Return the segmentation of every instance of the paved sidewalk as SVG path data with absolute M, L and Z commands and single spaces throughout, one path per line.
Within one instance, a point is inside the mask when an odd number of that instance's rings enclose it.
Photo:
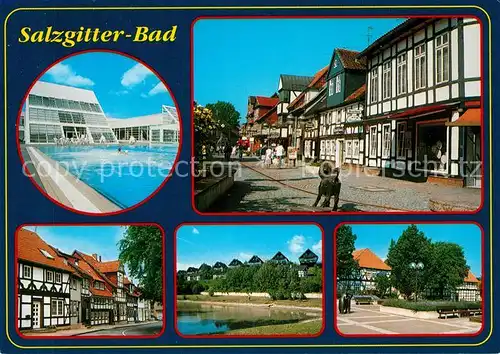
M 350 172 L 343 169 L 341 175 L 342 186 L 340 206 L 344 209 L 356 209 L 364 211 L 408 211 L 430 211 L 430 200 L 463 205 L 474 210 L 480 206 L 481 198 L 481 193 L 480 189 L 451 187 L 424 182 L 422 183 L 412 182 L 385 177 L 367 175 L 362 172 Z M 276 168 L 264 168 L 260 162 L 243 162 L 243 170 L 253 170 L 288 186 L 301 189 L 311 193 L 317 193 L 320 179 L 317 175 L 318 167 Z M 243 171 L 244 178 L 248 171 Z
M 159 321 L 144 321 L 146 322 L 132 323 L 128 324 L 108 325 L 100 325 L 89 328 L 67 329 L 51 332 L 35 331 L 31 332 L 23 333 L 24 336 L 41 336 L 45 337 L 52 336 L 56 337 L 59 336 L 76 336 L 106 330 L 112 330 L 124 328 L 143 326 L 149 324 L 153 324 Z
M 450 335 L 457 334 L 473 334 L 479 332 L 481 328 L 481 323 L 472 322 L 467 318 L 433 319 L 420 319 L 398 315 L 383 313 L 379 311 L 380 306 L 370 305 L 364 306 L 353 306 L 350 314 L 338 314 L 336 324 L 339 331 L 344 334 L 374 334 L 383 335 L 406 334 L 446 334 Z

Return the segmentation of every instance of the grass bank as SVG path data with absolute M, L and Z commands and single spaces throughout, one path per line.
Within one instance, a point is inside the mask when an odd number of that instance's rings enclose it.
M 279 334 L 277 335 L 286 334 L 313 335 L 320 333 L 322 326 L 322 322 L 320 318 L 316 320 L 310 320 L 296 323 L 261 326 L 250 328 L 241 329 L 228 331 L 223 335 L 262 335 Z
M 251 304 L 260 305 L 268 305 L 288 307 L 305 307 L 322 309 L 322 299 L 289 300 L 273 300 L 269 298 L 259 297 L 233 296 L 219 296 L 197 295 L 178 295 L 176 300 L 183 301 L 195 301 L 211 303 L 218 303 L 243 304 L 247 305 Z

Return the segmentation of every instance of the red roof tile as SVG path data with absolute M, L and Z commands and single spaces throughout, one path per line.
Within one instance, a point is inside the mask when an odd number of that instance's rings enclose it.
M 365 57 L 358 59 L 357 58 L 360 52 L 341 48 L 337 48 L 336 51 L 338 54 L 344 68 L 350 70 L 366 70 L 366 59 Z
M 97 289 L 92 287 L 91 289 L 90 287 L 90 291 L 93 295 L 97 296 L 106 297 L 113 297 L 113 294 L 107 289 L 103 290 Z
M 256 96 L 256 106 L 259 106 L 272 107 L 278 103 L 279 102 L 279 98 L 266 97 L 262 96 Z
M 311 88 L 315 88 L 320 89 L 325 84 L 326 80 L 326 75 L 328 71 L 329 66 L 326 66 L 316 73 L 311 81 L 308 85 L 306 89 L 301 92 L 288 106 L 288 110 L 300 107 L 304 102 L 303 98 L 304 98 L 306 91 Z
M 467 275 L 465 279 L 464 277 L 464 282 L 475 283 L 479 283 L 479 281 L 473 273 L 469 270 Z
M 362 97 L 366 92 L 366 84 L 363 84 L 361 87 L 356 90 L 350 95 L 346 98 L 344 102 L 347 102 L 355 100 Z
M 37 233 L 24 229 L 20 229 L 17 233 L 17 241 L 18 259 L 32 262 L 38 264 L 69 272 L 74 274 L 74 269 L 67 263 L 66 259 L 58 255 L 56 251 L 43 240 Z M 48 258 L 42 254 L 42 250 L 48 253 L 53 258 Z
M 106 273 L 118 272 L 120 265 L 120 261 L 118 260 L 113 260 L 115 261 L 99 262 L 98 262 L 97 266 L 101 272 Z
M 353 251 L 353 257 L 358 263 L 361 268 L 365 268 L 383 270 L 391 270 L 391 267 L 384 262 L 368 248 L 357 250 Z

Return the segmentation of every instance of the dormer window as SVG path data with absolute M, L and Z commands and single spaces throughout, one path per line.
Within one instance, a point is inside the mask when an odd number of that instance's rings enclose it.
M 51 259 L 55 259 L 50 253 L 43 249 L 40 249 L 40 251 L 46 258 Z

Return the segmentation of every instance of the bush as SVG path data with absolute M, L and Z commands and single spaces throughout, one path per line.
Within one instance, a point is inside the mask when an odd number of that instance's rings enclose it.
M 191 288 L 192 294 L 200 294 L 201 292 L 205 290 L 203 284 L 199 283 L 200 282 L 195 282 L 192 286 Z
M 420 311 L 436 311 L 439 309 L 459 310 L 462 309 L 481 309 L 481 302 L 468 302 L 436 301 L 437 302 L 430 301 L 414 302 L 398 299 L 387 299 L 383 301 L 383 306 L 393 307 L 407 309 L 411 310 L 415 312 Z
M 208 291 L 210 297 L 213 297 L 214 296 L 214 292 L 213 288 L 210 288 Z

